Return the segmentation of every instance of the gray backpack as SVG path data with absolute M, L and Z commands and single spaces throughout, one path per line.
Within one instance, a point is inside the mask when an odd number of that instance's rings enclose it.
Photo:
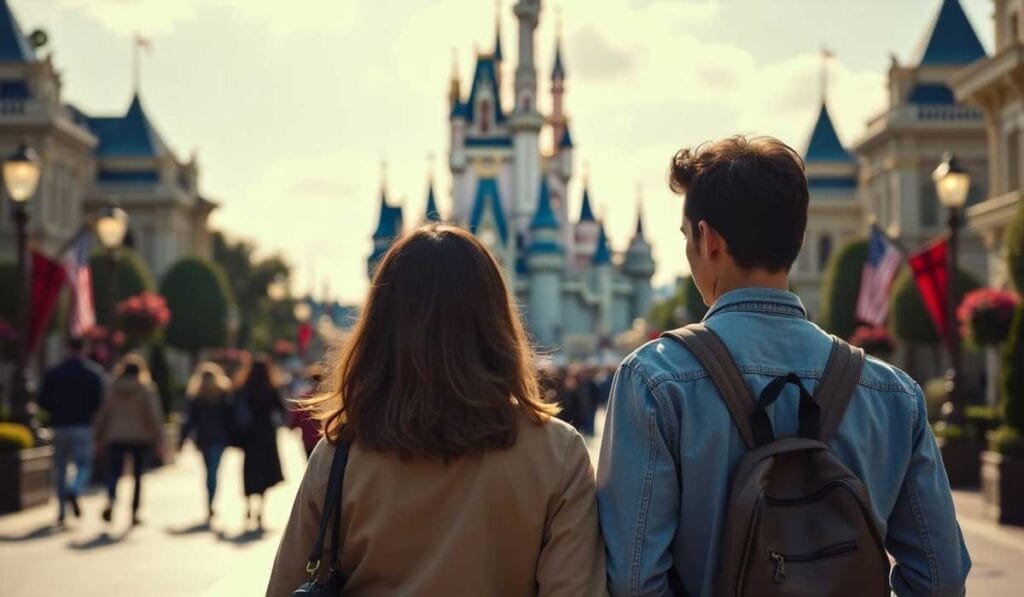
M 862 596 L 889 595 L 889 562 L 879 527 L 863 484 L 836 456 L 826 444 L 834 435 L 859 380 L 864 364 L 864 353 L 836 337 L 828 364 L 813 397 L 794 373 L 771 380 L 756 401 L 723 342 L 714 332 L 698 324 L 663 334 L 682 343 L 709 373 L 748 449 L 733 473 L 722 544 L 717 593 L 723 596 Z M 799 436 L 776 438 L 767 409 L 790 383 L 800 389 Z

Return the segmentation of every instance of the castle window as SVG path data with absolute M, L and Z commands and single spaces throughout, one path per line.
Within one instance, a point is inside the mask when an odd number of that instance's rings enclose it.
M 489 100 L 481 100 L 479 103 L 479 129 L 481 133 L 488 133 L 490 128 L 490 120 L 491 110 Z

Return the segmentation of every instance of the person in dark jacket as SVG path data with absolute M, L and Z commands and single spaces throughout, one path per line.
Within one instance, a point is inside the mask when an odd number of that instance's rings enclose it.
M 68 341 L 66 360 L 46 372 L 38 397 L 39 406 L 49 413 L 54 435 L 54 476 L 58 501 L 58 524 L 63 525 L 65 518 L 66 504 L 70 504 L 72 513 L 76 518 L 81 515 L 78 497 L 84 490 L 91 477 L 92 469 L 93 420 L 101 404 L 104 391 L 104 378 L 102 370 L 83 356 L 83 341 L 73 338 Z M 70 483 L 67 482 L 67 468 L 69 461 L 74 463 L 76 471 Z
M 290 406 L 289 428 L 300 430 L 301 438 L 308 459 L 321 437 L 320 425 L 309 409 L 304 406 L 305 401 L 313 397 L 320 387 L 322 380 L 322 371 L 320 365 L 313 365 L 305 372 L 305 388 L 300 391 Z
M 257 357 L 250 366 L 241 372 L 236 398 L 242 401 L 249 413 L 249 424 L 242 441 L 243 458 L 243 479 L 244 491 L 247 498 L 247 521 L 255 520 L 257 528 L 262 530 L 262 515 L 264 507 L 264 493 L 271 487 L 283 481 L 283 477 L 276 439 L 277 427 L 286 412 L 267 359 Z
M 211 523 L 214 515 L 213 502 L 217 487 L 217 475 L 221 458 L 225 449 L 229 443 L 231 382 L 221 367 L 214 362 L 205 362 L 198 365 L 188 384 L 186 393 L 188 398 L 185 421 L 179 442 L 179 449 L 191 437 L 202 455 L 206 471 L 207 507 L 207 522 Z

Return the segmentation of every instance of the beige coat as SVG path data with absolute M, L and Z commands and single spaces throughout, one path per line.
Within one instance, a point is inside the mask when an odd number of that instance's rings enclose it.
M 158 397 L 151 387 L 129 379 L 118 379 L 112 383 L 104 400 L 96 416 L 95 425 L 95 438 L 98 443 L 124 442 L 154 445 L 162 443 L 163 415 Z
M 599 529 L 593 469 L 584 441 L 570 426 L 556 419 L 539 426 L 522 417 L 517 443 L 511 448 L 456 460 L 448 464 L 421 460 L 401 460 L 396 456 L 352 447 L 343 489 L 341 569 L 348 578 L 344 594 L 367 596 L 422 595 L 526 596 L 539 595 L 593 596 L 605 594 L 606 580 L 604 548 Z M 317 532 L 334 447 L 321 440 L 311 456 L 275 559 L 267 596 L 286 596 L 309 578 L 304 569 Z

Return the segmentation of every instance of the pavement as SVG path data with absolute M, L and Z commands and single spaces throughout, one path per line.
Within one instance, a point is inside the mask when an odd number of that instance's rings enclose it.
M 298 436 L 282 429 L 279 440 L 286 482 L 269 491 L 264 533 L 245 527 L 241 482 L 241 453 L 230 449 L 224 456 L 215 508 L 218 514 L 211 529 L 204 525 L 205 509 L 202 462 L 197 451 L 188 445 L 174 464 L 151 472 L 144 478 L 142 516 L 144 525 L 131 529 L 129 507 L 131 480 L 126 477 L 119 488 L 120 502 L 110 525 L 99 520 L 106 499 L 98 489 L 83 497 L 83 519 L 69 522 L 67 530 L 56 530 L 51 526 L 56 512 L 55 499 L 50 505 L 0 517 L 0 595 L 107 597 L 114 595 L 176 596 L 180 595 L 221 597 L 263 595 L 277 544 L 306 461 Z M 967 593 L 986 597 L 1021 596 L 1024 583 L 1024 528 L 999 526 L 985 519 L 979 493 L 954 491 L 960 523 L 974 562 Z M 600 441 L 593 439 L 587 441 L 595 461 Z

